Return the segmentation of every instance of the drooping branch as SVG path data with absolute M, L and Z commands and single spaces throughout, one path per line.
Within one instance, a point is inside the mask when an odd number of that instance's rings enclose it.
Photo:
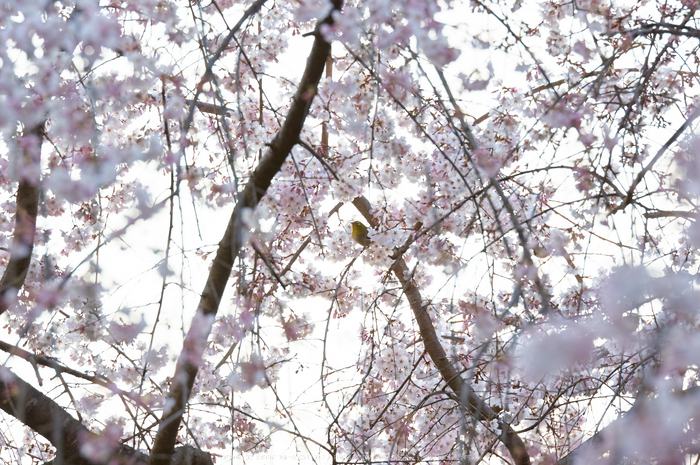
M 19 174 L 15 218 L 15 226 L 10 258 L 7 266 L 0 281 L 0 314 L 4 313 L 16 296 L 19 289 L 23 286 L 29 267 L 33 249 L 39 198 L 39 157 L 44 136 L 44 123 L 41 122 L 24 134 L 19 144 L 22 150 L 21 158 L 17 170 Z
M 405 294 L 420 330 L 421 338 L 428 354 L 448 386 L 461 401 L 475 420 L 486 422 L 497 419 L 501 432 L 500 439 L 517 465 L 530 465 L 530 458 L 525 444 L 508 423 L 498 418 L 498 414 L 482 399 L 465 384 L 457 371 L 450 362 L 445 351 L 440 342 L 428 312 L 428 306 L 424 304 L 419 290 L 412 281 L 409 270 L 403 258 L 399 256 L 392 266 L 392 271 L 400 283 Z M 358 210 L 372 225 L 376 225 L 376 221 L 371 214 L 369 201 L 363 197 L 354 198 L 353 203 Z
M 203 291 L 194 321 L 185 339 L 182 352 L 178 360 L 167 402 L 168 407 L 163 414 L 150 459 L 150 465 L 167 465 L 172 454 L 182 416 L 193 385 L 211 327 L 211 323 L 217 311 L 236 257 L 239 253 L 242 244 L 241 235 L 242 230 L 241 215 L 244 209 L 254 209 L 268 189 L 274 176 L 278 173 L 291 150 L 297 142 L 315 94 L 331 49 L 330 44 L 324 40 L 320 32 L 321 25 L 333 23 L 331 14 L 316 26 L 315 38 L 303 75 L 284 122 L 240 195 L 218 249 Z M 341 8 L 342 0 L 333 0 L 334 11 Z

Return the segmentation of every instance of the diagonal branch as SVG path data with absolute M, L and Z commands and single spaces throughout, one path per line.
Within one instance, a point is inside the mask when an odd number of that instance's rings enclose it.
M 6 367 L 0 367 L 0 409 L 18 420 L 49 441 L 56 450 L 56 458 L 48 463 L 71 465 L 95 465 L 97 464 L 81 454 L 81 445 L 88 443 L 101 444 L 101 438 L 90 430 L 53 400 L 16 375 Z M 135 465 L 146 465 L 148 460 L 147 455 L 126 445 L 119 445 L 109 454 L 109 459 L 103 463 L 111 463 Z M 172 464 L 211 464 L 211 458 L 188 446 L 177 448 Z
M 37 366 L 45 366 L 53 369 L 58 375 L 65 373 L 101 386 L 109 390 L 115 394 L 132 400 L 135 404 L 144 409 L 151 415 L 155 417 L 155 413 L 151 411 L 150 407 L 134 392 L 128 392 L 121 389 L 114 383 L 105 378 L 98 375 L 89 375 L 66 366 L 49 357 L 34 354 L 18 347 L 0 340 L 0 350 L 21 358 L 31 363 L 38 375 Z M 42 385 L 41 378 L 38 385 Z
M 73 465 L 92 465 L 90 461 L 80 454 L 80 444 L 86 441 L 97 440 L 98 436 L 69 414 L 59 405 L 54 401 L 17 376 L 7 368 L 3 367 L 0 370 L 0 408 L 23 423 L 34 431 L 48 440 L 56 449 L 57 462 Z M 114 453 L 113 458 L 120 457 L 128 458 L 128 463 L 135 465 L 145 465 L 146 461 L 145 455 L 127 446 L 122 446 Z
M 418 325 L 425 348 L 431 359 L 447 384 L 464 406 L 475 419 L 482 422 L 497 420 L 501 431 L 500 439 L 517 465 L 530 465 L 530 459 L 526 446 L 522 440 L 508 423 L 499 418 L 498 414 L 480 397 L 465 384 L 457 371 L 449 361 L 446 353 L 439 340 L 427 309 L 419 290 L 411 279 L 409 270 L 403 258 L 399 256 L 392 266 L 392 271 L 401 284 Z M 352 201 L 358 211 L 373 225 L 377 224 L 371 214 L 369 201 L 364 197 L 358 197 Z
M 157 434 L 149 463 L 153 465 L 167 465 L 173 452 L 180 423 L 193 385 L 214 317 L 217 311 L 235 259 L 242 245 L 241 234 L 242 230 L 241 215 L 244 209 L 255 208 L 268 189 L 273 178 L 281 168 L 289 153 L 297 142 L 313 99 L 331 48 L 319 32 L 321 25 L 333 23 L 332 13 L 315 27 L 315 39 L 302 78 L 283 124 L 240 195 L 218 249 L 202 294 L 195 318 L 184 340 L 183 349 L 178 361 L 159 430 Z M 333 11 L 340 10 L 342 0 L 333 0 Z
M 686 120 L 664 144 L 659 150 L 653 158 L 639 173 L 628 190 L 627 194 L 622 203 L 613 210 L 610 214 L 614 214 L 618 211 L 623 210 L 628 205 L 632 203 L 636 188 L 645 176 L 653 167 L 674 142 L 678 139 L 687 128 L 691 126 L 694 120 L 700 116 L 700 107 L 698 107 L 690 114 Z
M 15 226 L 10 259 L 0 282 L 0 314 L 5 312 L 17 295 L 18 290 L 23 286 L 29 267 L 34 243 L 39 197 L 39 158 L 44 134 L 44 125 L 42 121 L 26 133 L 22 138 L 19 145 L 22 149 L 21 162 L 17 164 L 20 176 L 17 197 L 15 217 Z

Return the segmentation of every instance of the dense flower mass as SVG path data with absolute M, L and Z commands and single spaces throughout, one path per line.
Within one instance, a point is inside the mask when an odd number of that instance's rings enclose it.
M 0 460 L 4 463 L 172 463 L 231 463 L 255 458 L 273 463 L 688 463 L 698 461 L 700 314 L 697 278 L 700 244 L 699 71 L 700 2 L 688 0 L 472 0 L 468 1 L 302 0 L 157 0 L 4 0 L 0 5 L 0 307 L 4 358 L 0 373 Z M 351 240 L 351 222 L 360 220 L 369 232 L 361 245 Z

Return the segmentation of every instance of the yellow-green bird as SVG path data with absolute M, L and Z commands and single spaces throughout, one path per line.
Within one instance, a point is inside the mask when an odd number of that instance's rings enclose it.
M 351 223 L 352 227 L 352 236 L 353 240 L 364 247 L 368 247 L 372 242 L 368 236 L 368 228 L 364 224 L 359 221 L 354 221 Z

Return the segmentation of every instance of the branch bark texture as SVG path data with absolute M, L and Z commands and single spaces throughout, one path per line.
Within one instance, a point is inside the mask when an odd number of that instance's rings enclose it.
M 90 465 L 89 461 L 80 456 L 79 439 L 94 434 L 89 432 L 86 427 L 66 412 L 62 407 L 6 368 L 2 368 L 0 372 L 0 408 L 17 419 L 48 440 L 56 449 L 57 456 L 62 457 L 65 462 L 80 465 Z
M 17 171 L 19 175 L 19 185 L 17 191 L 17 197 L 15 217 L 15 225 L 10 259 L 0 281 L 0 315 L 8 310 L 11 303 L 16 297 L 19 290 L 23 285 L 30 265 L 33 248 L 40 191 L 39 187 L 40 171 L 40 156 L 41 146 L 44 136 L 44 123 L 42 122 L 29 130 L 22 138 L 19 145 L 22 152 L 17 165 Z
M 179 357 L 168 398 L 168 407 L 164 412 L 149 463 L 153 465 L 167 465 L 173 453 L 179 427 L 193 385 L 214 317 L 218 310 L 234 261 L 242 246 L 242 230 L 241 215 L 244 209 L 254 209 L 265 194 L 274 176 L 278 173 L 291 150 L 297 142 L 322 75 L 331 47 L 320 34 L 320 25 L 333 23 L 332 12 L 316 27 L 314 42 L 301 80 L 284 122 L 240 195 L 218 249 L 202 294 L 195 318 L 185 339 L 182 353 Z M 341 0 L 333 0 L 333 11 L 341 9 Z
M 0 409 L 17 419 L 49 441 L 56 449 L 57 460 L 52 462 L 73 465 L 95 465 L 96 462 L 90 461 L 81 454 L 80 445 L 87 441 L 99 441 L 98 436 L 90 431 L 79 421 L 70 415 L 57 403 L 14 374 L 11 370 L 3 367 L 0 370 Z M 146 455 L 127 446 L 120 446 L 110 457 L 111 463 L 138 465 L 145 465 L 147 459 Z
M 466 384 L 449 360 L 445 351 L 440 342 L 431 319 L 428 313 L 428 306 L 424 304 L 419 290 L 412 281 L 408 267 L 403 258 L 398 257 L 392 266 L 392 270 L 402 287 L 418 325 L 425 349 L 446 383 L 475 420 L 484 422 L 494 420 L 498 421 L 501 432 L 500 439 L 517 465 L 530 465 L 530 459 L 527 448 L 522 440 L 507 422 L 498 418 L 498 414 Z M 363 197 L 358 197 L 352 201 L 356 207 L 371 224 L 376 224 L 372 216 L 369 201 Z
M 498 418 L 498 414 L 465 383 L 449 360 L 446 353 L 439 340 L 428 312 L 428 306 L 424 304 L 419 290 L 413 283 L 410 276 L 410 272 L 403 258 L 399 258 L 393 264 L 392 271 L 401 284 L 418 325 L 424 345 L 433 362 L 450 388 L 459 399 L 475 420 L 484 422 L 494 420 L 498 421 L 501 432 L 500 439 L 517 465 L 530 465 L 530 459 L 525 444 L 508 423 Z

